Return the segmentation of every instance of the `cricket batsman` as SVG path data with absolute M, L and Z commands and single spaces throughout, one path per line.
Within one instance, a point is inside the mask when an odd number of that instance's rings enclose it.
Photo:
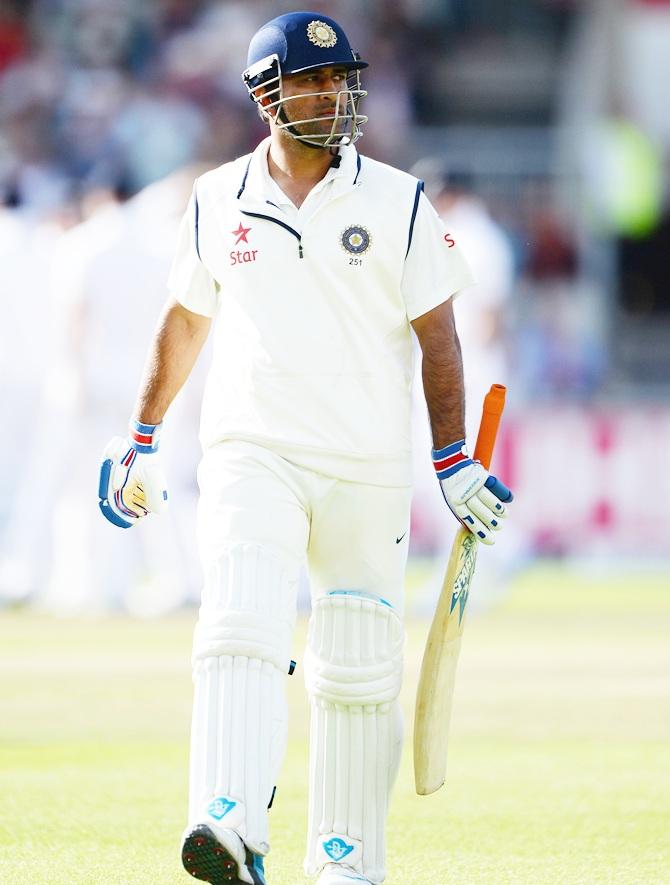
M 471 272 L 414 177 L 358 154 L 355 144 L 367 119 L 361 113 L 363 62 L 336 21 L 320 13 L 292 12 L 269 21 L 252 37 L 243 81 L 270 133 L 253 152 L 198 177 L 182 225 L 168 286 L 170 295 L 153 342 L 127 439 L 114 438 L 104 451 L 99 490 L 101 513 L 118 527 L 130 527 L 167 506 L 167 488 L 158 453 L 163 416 L 191 370 L 214 319 L 214 351 L 202 407 L 198 540 L 205 580 L 193 647 L 194 702 L 192 723 L 189 814 L 182 845 L 183 866 L 195 878 L 218 885 L 267 885 L 264 860 L 269 851 L 268 813 L 287 741 L 285 682 L 290 666 L 299 572 L 306 559 L 310 573 L 312 612 L 303 670 L 311 708 L 308 829 L 305 871 L 322 885 L 384 882 L 386 861 L 385 823 L 403 739 L 399 709 L 403 645 L 403 579 L 408 547 L 410 496 L 410 399 L 413 327 L 423 352 L 423 375 L 438 478 L 448 507 L 483 543 L 492 543 L 505 515 L 499 483 L 469 457 L 465 444 L 463 370 L 450 299 L 471 283 Z

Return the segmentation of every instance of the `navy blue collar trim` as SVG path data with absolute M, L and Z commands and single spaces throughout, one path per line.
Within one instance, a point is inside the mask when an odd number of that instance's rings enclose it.
M 253 212 L 241 209 L 240 210 L 241 214 L 251 217 L 265 219 L 278 225 L 288 231 L 300 241 L 301 239 L 301 233 L 297 231 L 285 222 L 270 215 L 266 215 L 262 213 Z
M 358 179 L 361 169 L 361 158 L 360 154 L 357 153 L 357 170 L 355 178 L 354 177 L 353 184 L 355 185 Z
M 249 172 L 250 167 L 252 158 L 253 158 L 253 153 L 248 161 L 244 175 L 242 181 L 241 186 L 237 194 L 237 199 L 239 199 L 244 191 L 246 186 L 246 183 Z

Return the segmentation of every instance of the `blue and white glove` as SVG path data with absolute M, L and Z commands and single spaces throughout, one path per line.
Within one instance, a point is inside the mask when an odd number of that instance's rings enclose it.
M 473 461 L 468 455 L 465 440 L 460 440 L 438 450 L 432 450 L 433 462 L 445 501 L 459 521 L 484 543 L 490 545 L 494 543 L 494 533 L 500 530 L 506 514 L 505 504 L 513 500 L 513 494 L 499 479 L 489 474 L 479 461 Z
M 158 460 L 157 452 L 162 424 L 150 425 L 131 420 L 129 438 L 114 437 L 105 448 L 100 472 L 99 489 L 99 506 L 105 518 L 118 527 L 129 528 L 151 512 L 159 513 L 167 507 L 168 494 L 165 476 Z

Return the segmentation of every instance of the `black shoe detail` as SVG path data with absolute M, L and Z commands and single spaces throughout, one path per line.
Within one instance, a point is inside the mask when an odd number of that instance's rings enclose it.
M 403 539 L 407 533 L 408 532 L 406 532 L 401 535 L 401 536 L 396 538 L 396 544 L 399 544 Z
M 213 832 L 206 825 L 197 825 L 185 837 L 181 855 L 184 868 L 194 878 L 216 885 L 248 885 L 239 878 L 240 869 L 238 863 L 230 853 L 216 838 Z M 254 856 L 247 848 L 246 853 L 246 869 L 255 885 L 266 885 L 265 880 L 254 865 Z

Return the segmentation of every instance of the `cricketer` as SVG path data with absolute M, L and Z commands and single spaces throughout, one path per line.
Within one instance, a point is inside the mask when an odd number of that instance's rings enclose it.
M 505 517 L 507 490 L 469 457 L 465 444 L 462 364 L 451 299 L 473 281 L 469 268 L 414 177 L 358 154 L 355 144 L 367 119 L 361 114 L 363 62 L 338 23 L 321 13 L 293 12 L 268 21 L 251 39 L 243 82 L 270 134 L 249 154 L 198 177 L 183 222 L 168 284 L 170 295 L 153 341 L 128 438 L 114 437 L 104 451 L 99 490 L 101 512 L 113 524 L 127 529 L 167 506 L 167 488 L 158 453 L 161 424 L 168 407 L 190 372 L 214 321 L 214 351 L 202 407 L 198 542 L 205 580 L 193 647 L 194 694 L 188 819 L 182 842 L 182 864 L 193 877 L 217 885 L 271 883 L 263 863 L 270 850 L 268 815 L 287 739 L 285 681 L 289 672 L 299 573 L 306 560 L 310 574 L 312 610 L 303 672 L 311 709 L 308 826 L 305 871 L 321 885 L 379 884 L 386 878 L 385 823 L 402 741 L 399 707 L 403 645 L 403 578 L 409 542 L 412 327 L 419 340 L 435 467 L 446 503 L 461 522 L 484 543 L 491 544 Z

